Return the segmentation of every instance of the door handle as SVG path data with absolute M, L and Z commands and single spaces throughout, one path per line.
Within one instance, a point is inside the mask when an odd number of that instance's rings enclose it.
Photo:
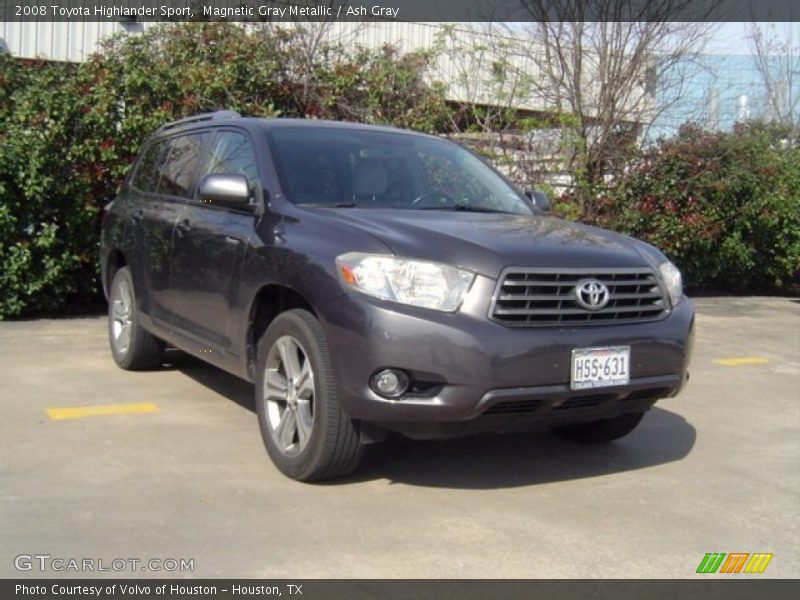
M 238 239 L 230 236 L 225 236 L 225 242 L 230 245 L 235 245 L 233 246 L 240 244 L 241 240 Z
M 187 233 L 191 230 L 191 226 L 189 221 L 190 220 L 186 219 L 176 224 L 175 228 L 178 235 L 181 236 Z
M 130 217 L 131 221 L 135 224 L 136 224 L 142 221 L 144 217 L 144 212 L 142 209 L 138 209 L 133 212 Z

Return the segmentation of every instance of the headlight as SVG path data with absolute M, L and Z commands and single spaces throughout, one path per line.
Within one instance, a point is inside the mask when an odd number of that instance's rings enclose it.
M 474 273 L 438 263 L 398 258 L 393 256 L 356 253 L 348 253 L 336 257 L 336 263 L 340 277 L 345 284 L 361 292 L 381 299 L 409 305 L 449 312 L 457 310 L 474 279 Z
M 660 274 L 669 295 L 672 305 L 675 306 L 679 301 L 683 294 L 682 281 L 682 277 L 680 272 L 676 266 L 670 262 L 663 262 L 659 268 Z

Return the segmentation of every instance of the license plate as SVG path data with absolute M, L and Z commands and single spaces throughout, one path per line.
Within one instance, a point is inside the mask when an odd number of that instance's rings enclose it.
M 577 390 L 622 385 L 628 385 L 629 379 L 630 347 L 626 346 L 613 347 L 576 349 L 572 350 L 571 379 L 571 389 Z

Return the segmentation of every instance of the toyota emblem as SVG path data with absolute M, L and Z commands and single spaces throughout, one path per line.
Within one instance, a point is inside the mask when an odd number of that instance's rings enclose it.
M 604 308 L 608 303 L 610 299 L 610 293 L 608 287 L 601 282 L 595 279 L 585 279 L 578 282 L 575 287 L 575 295 L 577 303 L 582 307 L 586 309 L 595 311 Z

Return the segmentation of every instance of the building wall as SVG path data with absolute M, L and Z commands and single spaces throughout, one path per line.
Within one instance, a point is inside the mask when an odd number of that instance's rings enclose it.
M 142 22 L 126 23 L 113 22 L 57 22 L 0 22 L 0 40 L 11 54 L 25 58 L 41 58 L 51 60 L 77 62 L 83 61 L 99 48 L 99 43 L 108 36 L 122 32 L 134 35 L 159 24 L 154 22 Z M 378 47 L 387 43 L 397 44 L 404 52 L 431 46 L 439 29 L 438 25 L 430 23 L 383 22 L 379 23 L 362 23 L 339 22 L 328 25 L 329 36 L 336 38 L 349 39 L 369 47 Z M 314 27 L 314 22 L 305 24 Z M 292 26 L 290 22 L 281 26 Z
M 534 46 L 529 41 L 506 36 L 490 36 L 465 24 L 451 24 L 395 22 L 338 22 L 325 25 L 326 38 L 348 44 L 377 49 L 386 44 L 396 45 L 404 52 L 432 48 L 439 43 L 441 51 L 431 72 L 431 78 L 445 83 L 448 99 L 469 104 L 497 105 L 532 111 L 547 111 L 552 108 L 540 94 L 521 95 L 515 78 L 536 77 L 537 69 L 535 62 L 524 55 Z M 69 23 L 0 22 L 0 41 L 11 54 L 19 57 L 76 62 L 84 61 L 99 48 L 100 41 L 119 32 L 134 36 L 157 23 L 136 23 L 106 22 Z M 495 69 L 499 60 L 511 64 L 505 79 L 500 84 Z M 587 78 L 587 91 L 595 84 L 590 74 Z M 309 28 L 320 24 L 304 23 Z M 525 52 L 516 51 L 524 46 Z
M 0 22 L 0 41 L 6 50 L 15 56 L 26 58 L 40 58 L 59 61 L 82 62 L 97 49 L 99 41 L 109 36 L 124 30 L 127 24 L 115 22 Z M 142 24 L 133 24 L 134 31 L 141 31 Z
M 24 58 L 39 58 L 58 61 L 82 62 L 99 49 L 101 40 L 118 33 L 135 35 L 157 24 L 149 22 L 135 23 L 105 22 L 69 23 L 2 22 L 0 26 L 0 38 L 4 43 L 5 49 L 13 55 Z M 397 45 L 401 51 L 407 52 L 434 47 L 442 31 L 441 26 L 433 23 L 383 22 L 338 22 L 325 25 L 325 35 L 328 39 L 369 48 L 379 48 L 387 44 Z M 489 103 L 497 100 L 482 92 L 482 88 L 468 89 L 460 81 L 473 65 L 462 64 L 455 48 L 478 45 L 482 34 L 459 27 L 448 36 L 448 44 L 454 53 L 442 55 L 434 68 L 434 76 L 439 80 L 447 82 L 450 88 L 450 99 L 456 101 Z M 538 109 L 544 108 L 540 103 L 529 102 L 519 108 Z M 305 23 L 307 27 L 320 27 L 314 23 Z M 293 26 L 288 22 L 280 26 Z

